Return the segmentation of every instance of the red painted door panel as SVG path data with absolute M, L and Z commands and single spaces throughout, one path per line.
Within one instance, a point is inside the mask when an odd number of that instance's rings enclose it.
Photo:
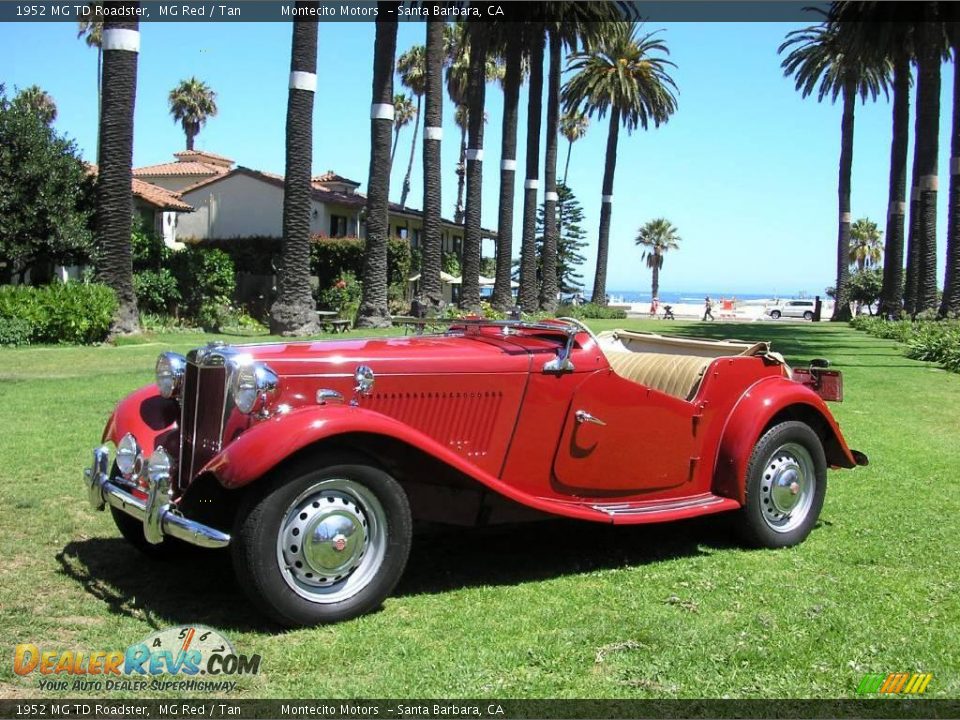
M 692 404 L 621 378 L 607 370 L 594 374 L 575 391 L 569 408 L 554 463 L 555 479 L 571 493 L 588 495 L 593 491 L 600 495 L 661 492 L 684 485 L 691 479 L 691 460 L 694 448 L 693 423 L 695 408 Z M 588 414 L 605 424 L 577 420 L 577 411 Z

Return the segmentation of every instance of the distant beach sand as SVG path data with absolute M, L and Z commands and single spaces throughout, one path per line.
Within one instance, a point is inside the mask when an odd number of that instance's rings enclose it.
M 774 299 L 752 299 L 725 304 L 721 299 L 714 299 L 712 314 L 716 321 L 735 321 L 742 322 L 773 321 L 764 311 L 769 307 L 774 307 L 778 302 Z M 701 319 L 704 314 L 704 302 L 698 303 L 668 303 L 677 319 Z M 610 306 L 625 309 L 629 318 L 650 318 L 650 302 L 628 302 L 618 303 L 611 299 Z M 833 303 L 828 299 L 823 302 L 822 317 L 829 318 L 833 310 Z M 665 303 L 661 303 L 656 317 L 663 318 Z

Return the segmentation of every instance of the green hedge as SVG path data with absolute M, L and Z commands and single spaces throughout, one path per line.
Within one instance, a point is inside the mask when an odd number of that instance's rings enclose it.
M 104 285 L 69 282 L 40 286 L 0 286 L 0 343 L 14 345 L 44 343 L 88 344 L 105 340 L 118 305 L 116 295 L 112 289 Z
M 935 362 L 954 372 L 960 372 L 960 321 L 945 320 L 935 321 L 931 320 L 919 321 L 902 320 L 898 321 L 887 321 L 881 318 L 859 316 L 850 322 L 853 327 L 878 337 L 895 340 L 905 344 L 904 354 L 908 357 L 915 359 Z
M 558 317 L 570 317 L 578 319 L 626 319 L 627 314 L 624 309 L 590 303 L 580 305 L 563 305 L 559 306 L 555 314 Z

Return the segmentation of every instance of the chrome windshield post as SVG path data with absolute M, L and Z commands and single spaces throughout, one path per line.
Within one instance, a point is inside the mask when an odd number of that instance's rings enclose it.
M 543 365 L 543 373 L 548 374 L 561 374 L 565 372 L 573 372 L 575 367 L 571 360 L 571 356 L 575 339 L 575 333 L 570 332 L 563 347 L 559 349 L 556 357 Z

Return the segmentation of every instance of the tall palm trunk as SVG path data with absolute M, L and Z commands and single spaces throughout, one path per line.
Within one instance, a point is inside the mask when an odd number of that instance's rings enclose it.
M 606 151 L 605 167 L 603 179 L 601 211 L 598 239 L 598 253 L 591 302 L 602 305 L 607 305 L 606 290 L 606 281 L 609 247 L 609 239 L 618 138 L 620 126 L 620 108 L 614 105 L 611 110 Z
M 460 143 L 459 158 L 457 168 L 458 181 L 454 220 L 457 225 L 464 223 L 464 197 L 466 174 L 466 166 L 467 132 L 469 120 L 469 112 L 466 106 L 459 106 L 458 111 L 462 122 L 458 122 L 460 133 Z
M 505 50 L 504 101 L 502 132 L 500 186 L 495 281 L 492 303 L 493 308 L 503 311 L 513 306 L 511 278 L 514 202 L 516 169 L 517 125 L 520 87 L 522 80 L 522 59 L 523 49 L 521 37 L 515 33 L 508 37 Z
M 399 125 L 395 123 L 393 132 L 393 136 L 392 147 L 390 156 L 391 168 L 395 159 L 395 155 L 399 140 L 399 135 L 401 129 Z
M 910 66 L 908 56 L 901 54 L 895 60 L 893 78 L 893 104 L 891 156 L 889 183 L 888 211 L 880 308 L 881 316 L 899 316 L 903 308 L 903 270 L 905 203 L 909 121 Z
M 547 312 L 553 312 L 557 304 L 557 254 L 558 240 L 556 207 L 558 199 L 556 182 L 558 147 L 559 102 L 561 61 L 561 39 L 558 29 L 551 29 L 549 36 L 549 60 L 545 163 L 544 175 L 545 185 L 544 220 L 544 235 L 541 250 L 542 279 L 540 297 L 540 308 Z
M 470 44 L 470 60 L 468 86 L 469 126 L 469 146 L 466 152 L 466 171 L 467 189 L 460 306 L 471 311 L 480 307 L 480 291 L 479 280 L 482 245 L 481 217 L 482 165 L 486 77 L 486 57 L 489 37 L 486 23 L 469 22 Z
M 946 265 L 943 296 L 939 312 L 940 317 L 955 317 L 960 315 L 960 53 L 960 41 L 954 27 L 951 41 L 954 63 L 953 108 L 951 134 L 951 169 L 949 195 L 947 243 L 946 251 Z
M 660 255 L 654 255 L 654 261 L 651 267 L 652 271 L 651 286 L 651 298 L 659 298 L 659 273 L 662 260 Z
M 911 171 L 910 213 L 907 234 L 906 262 L 904 296 L 904 311 L 912 317 L 917 313 L 917 293 L 919 273 L 920 220 L 919 215 L 919 170 L 920 166 L 919 155 L 920 148 L 919 143 L 915 139 Z M 914 137 L 919 138 L 920 122 L 919 112 L 915 112 Z M 918 91 L 917 100 L 920 100 Z
M 357 325 L 365 328 L 388 327 L 391 323 L 388 305 L 388 267 L 387 246 L 389 234 L 390 145 L 393 126 L 393 80 L 397 32 L 397 22 L 394 3 L 378 2 L 373 70 L 371 121 L 371 152 L 368 180 L 367 219 L 367 233 L 362 274 L 362 296 Z
M 443 22 L 432 18 L 439 16 L 438 8 L 442 7 L 442 3 L 433 3 L 431 10 L 431 19 L 427 21 L 425 94 L 426 98 L 423 120 L 423 241 L 420 253 L 420 290 L 428 304 L 435 309 L 443 303 L 443 289 L 440 280 L 440 269 L 442 265 L 443 245 L 440 235 L 441 180 L 440 165 L 440 144 L 443 133 Z
M 854 112 L 856 97 L 855 83 L 846 83 L 843 89 L 843 112 L 841 126 L 841 146 L 838 187 L 838 222 L 837 269 L 835 289 L 835 303 L 832 320 L 837 321 L 847 321 L 852 317 L 849 302 L 849 255 L 851 216 L 850 211 L 850 196 L 854 126 Z
M 938 188 L 938 168 L 940 93 L 941 43 L 940 24 L 928 21 L 922 23 L 918 79 L 918 105 L 917 109 L 919 125 L 917 137 L 919 148 L 919 243 L 916 311 L 920 312 L 937 307 L 937 272 L 936 211 Z M 936 3 L 925 3 L 929 15 L 936 12 Z
M 416 111 L 414 119 L 413 135 L 411 143 L 411 149 L 407 168 L 402 187 L 400 205 L 406 207 L 406 200 L 409 194 L 411 183 L 411 178 L 420 127 L 422 101 L 422 97 L 418 94 L 417 99 Z
M 294 22 L 286 121 L 285 170 L 283 206 L 283 235 L 278 277 L 278 296 L 270 311 L 270 327 L 272 332 L 287 335 L 313 334 L 319 330 L 310 283 L 310 243 L 312 132 L 312 121 L 316 81 L 316 69 L 318 26 L 316 21 Z M 317 2 L 297 2 L 298 7 L 316 6 Z
M 423 159 L 423 233 L 421 255 L 421 291 L 424 298 L 434 309 L 443 302 L 440 274 L 442 265 L 441 213 L 441 153 L 443 86 L 442 80 L 443 52 L 443 21 L 432 19 L 439 16 L 438 10 L 443 4 L 434 2 L 426 28 L 425 57 L 426 72 Z
M 97 88 L 98 110 L 98 119 L 102 111 L 102 69 L 103 55 L 102 38 L 97 47 Z M 97 151 L 96 161 L 99 168 L 100 162 L 100 128 L 98 122 Z
M 562 184 L 566 186 L 567 185 L 567 181 L 572 150 L 573 141 L 568 139 L 568 147 L 566 156 L 564 174 Z
M 96 196 L 96 228 L 101 254 L 98 266 L 98 278 L 115 290 L 120 303 L 111 327 L 111 334 L 136 333 L 139 329 L 139 318 L 133 283 L 132 256 L 130 243 L 132 218 L 132 163 L 134 116 L 139 46 L 139 29 L 137 21 L 115 21 L 107 19 L 104 23 L 102 36 L 103 60 L 103 83 L 98 154 L 101 159 L 98 174 Z M 128 4 L 139 7 L 138 2 Z
M 537 198 L 539 183 L 539 157 L 543 83 L 544 36 L 542 30 L 537 28 L 530 42 L 530 78 L 527 117 L 526 150 L 526 172 L 522 226 L 521 250 L 519 282 L 519 304 L 523 312 L 530 313 L 536 312 L 538 308 L 537 268 L 536 251 L 536 226 Z

